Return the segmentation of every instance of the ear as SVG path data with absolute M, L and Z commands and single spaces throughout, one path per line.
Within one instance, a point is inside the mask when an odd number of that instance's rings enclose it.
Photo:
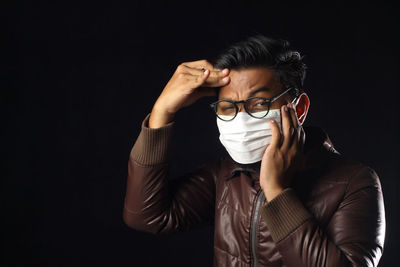
M 297 99 L 294 104 L 296 108 L 296 113 L 300 123 L 302 125 L 307 115 L 310 104 L 310 100 L 307 94 L 303 92 L 297 98 Z

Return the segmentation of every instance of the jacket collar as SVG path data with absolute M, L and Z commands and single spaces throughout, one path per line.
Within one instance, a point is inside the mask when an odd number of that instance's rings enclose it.
M 304 147 L 304 163 L 302 167 L 299 171 L 309 171 L 320 166 L 322 162 L 326 159 L 326 152 L 330 152 L 340 154 L 335 149 L 328 135 L 322 128 L 313 126 L 305 126 L 304 129 L 306 137 Z M 249 164 L 243 164 L 236 162 L 231 158 L 229 156 L 229 161 L 225 178 L 227 180 L 237 177 L 243 172 L 248 176 L 254 178 L 258 178 L 260 170 L 261 165 L 261 161 L 255 163 Z

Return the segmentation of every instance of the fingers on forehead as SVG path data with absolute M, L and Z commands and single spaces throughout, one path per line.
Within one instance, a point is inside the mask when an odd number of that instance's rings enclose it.
M 211 70 L 209 68 L 206 68 L 203 69 L 198 67 L 191 67 L 186 65 L 182 65 L 184 69 L 184 71 L 193 75 L 200 75 L 205 71 L 203 70 L 206 69 L 210 70 L 210 71 L 209 78 L 214 79 L 219 79 L 224 76 L 226 75 L 221 72 L 223 71 L 217 70 Z

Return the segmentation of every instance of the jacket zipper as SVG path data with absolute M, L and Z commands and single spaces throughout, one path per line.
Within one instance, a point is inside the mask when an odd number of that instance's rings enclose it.
M 264 195 L 264 193 L 262 189 L 261 188 L 257 197 L 255 211 L 252 223 L 252 236 L 251 240 L 252 248 L 252 253 L 254 261 L 254 267 L 257 267 L 258 265 L 257 255 L 256 250 L 256 239 L 257 223 L 259 215 L 259 209 L 261 204 L 262 198 Z

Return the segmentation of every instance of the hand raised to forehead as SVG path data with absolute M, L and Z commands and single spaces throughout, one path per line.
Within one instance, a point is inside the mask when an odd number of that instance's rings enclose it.
M 200 61 L 185 62 L 180 65 L 183 69 L 182 68 L 182 72 L 190 74 L 196 76 L 201 76 L 204 71 L 209 70 L 209 75 L 201 86 L 202 87 L 218 87 L 226 85 L 229 80 L 229 76 L 227 76 L 229 69 L 222 70 L 214 68 L 213 65 L 206 60 L 198 60 Z
M 229 83 L 230 79 L 228 75 L 229 69 L 221 70 L 214 68 L 212 64 L 206 60 L 197 60 L 199 61 L 185 62 L 180 64 L 176 69 L 173 75 L 163 90 L 153 107 L 149 122 L 149 127 L 159 128 L 172 120 L 177 111 L 192 104 L 202 97 L 216 95 L 215 87 L 220 87 Z

